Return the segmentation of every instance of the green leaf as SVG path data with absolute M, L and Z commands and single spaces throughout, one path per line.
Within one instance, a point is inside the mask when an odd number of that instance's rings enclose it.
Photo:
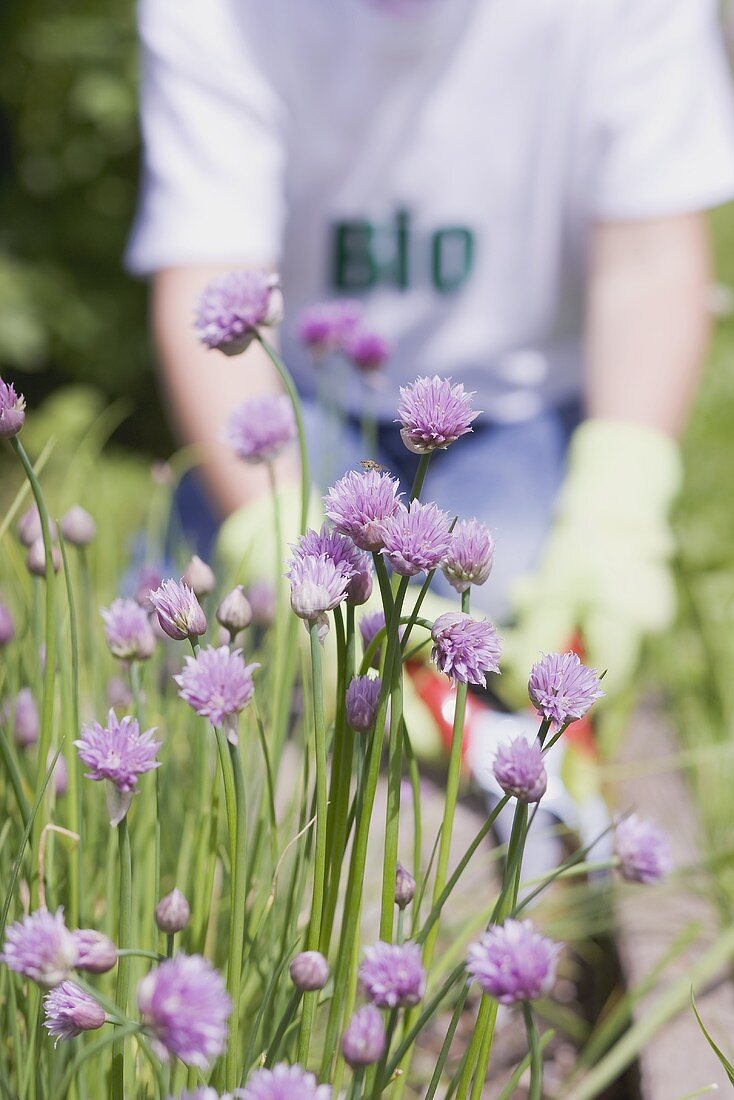
M 707 1030 L 700 1016 L 696 1006 L 693 990 L 691 988 L 691 1004 L 698 1023 L 707 1041 L 719 1060 L 725 1071 L 730 1082 L 734 1085 L 734 1068 L 717 1045 Z

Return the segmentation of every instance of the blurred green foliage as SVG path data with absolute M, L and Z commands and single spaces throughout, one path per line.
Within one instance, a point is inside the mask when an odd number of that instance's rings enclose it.
M 94 382 L 107 398 L 134 394 L 136 413 L 123 432 L 131 442 L 165 449 L 168 442 L 155 393 L 145 319 L 145 289 L 122 272 L 121 257 L 135 202 L 138 167 L 138 134 L 136 112 L 136 48 L 133 3 L 114 4 L 108 0 L 5 0 L 0 6 L 0 373 L 35 372 L 35 378 L 22 377 L 23 388 L 33 402 L 63 381 Z

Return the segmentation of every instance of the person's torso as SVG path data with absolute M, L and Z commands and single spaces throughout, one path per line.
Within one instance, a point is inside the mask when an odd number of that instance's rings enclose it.
M 287 309 L 283 349 L 303 390 L 313 389 L 313 370 L 294 337 L 298 311 L 322 299 L 343 295 L 364 300 L 369 325 L 395 345 L 380 413 L 392 416 L 396 387 L 423 373 L 452 375 L 477 391 L 479 405 L 494 419 L 523 419 L 579 390 L 590 156 L 581 126 L 590 21 L 588 0 L 529 0 L 520 6 L 501 0 L 432 0 L 424 15 L 401 21 L 379 12 L 363 0 L 294 0 L 266 6 L 254 0 L 242 10 L 243 32 L 262 40 L 262 65 L 282 100 L 286 139 L 286 184 L 288 215 L 281 266 Z M 357 386 L 345 401 L 353 408 L 362 400 Z

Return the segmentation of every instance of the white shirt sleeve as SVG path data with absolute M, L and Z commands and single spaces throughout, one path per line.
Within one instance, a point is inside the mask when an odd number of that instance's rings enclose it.
M 673 215 L 712 207 L 734 196 L 734 109 L 732 83 L 713 0 L 613 0 L 606 7 L 609 20 L 598 43 L 590 72 L 589 120 L 595 156 L 590 201 L 592 215 L 601 219 L 632 219 Z
M 257 63 L 257 47 L 250 42 L 243 21 L 246 9 L 240 0 L 140 0 L 139 21 L 142 55 L 141 119 L 144 145 L 143 175 L 138 210 L 125 257 L 128 270 L 143 275 L 170 265 L 222 263 L 268 265 L 279 261 L 285 212 L 284 175 L 283 107 Z

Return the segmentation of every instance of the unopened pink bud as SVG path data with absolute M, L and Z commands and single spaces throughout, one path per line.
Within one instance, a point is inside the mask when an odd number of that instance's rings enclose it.
M 161 931 L 169 935 L 182 931 L 187 925 L 190 918 L 190 907 L 186 898 L 180 890 L 174 888 L 171 892 L 163 897 L 156 906 L 155 913 L 156 924 Z

